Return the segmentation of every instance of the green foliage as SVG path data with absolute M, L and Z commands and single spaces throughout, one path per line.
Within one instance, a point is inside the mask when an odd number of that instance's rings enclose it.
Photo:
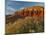
M 23 33 L 36 32 L 43 32 L 44 30 L 44 21 L 41 20 L 44 18 L 40 17 L 26 17 L 23 19 L 19 19 L 12 24 L 10 22 L 10 25 L 6 25 L 7 29 L 6 31 L 10 33 Z M 9 28 L 8 29 L 8 27 L 9 27 Z

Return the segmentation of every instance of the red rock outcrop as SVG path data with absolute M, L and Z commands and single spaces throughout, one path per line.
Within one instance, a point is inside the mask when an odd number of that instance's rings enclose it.
M 17 19 L 20 18 L 24 18 L 28 16 L 32 16 L 31 17 L 35 16 L 40 17 L 38 16 L 43 17 L 44 15 L 44 8 L 40 6 L 34 6 L 30 7 L 27 7 L 22 10 L 17 11 L 12 15 L 8 17 L 6 17 L 6 20 L 9 20 L 5 22 L 7 23 L 11 21 L 12 22 L 13 22 Z
M 22 17 L 31 16 L 43 16 L 44 12 L 43 14 L 44 8 L 43 7 L 37 6 L 32 6 L 34 7 L 29 7 L 25 8 L 22 10 L 15 13 L 17 15 Z

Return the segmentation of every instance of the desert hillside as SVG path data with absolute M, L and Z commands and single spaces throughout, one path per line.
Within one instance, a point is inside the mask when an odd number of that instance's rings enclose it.
M 22 10 L 17 11 L 12 15 L 8 15 L 7 14 L 6 19 L 7 24 L 9 21 L 13 22 L 19 18 L 24 18 L 28 16 L 32 17 L 35 16 L 39 16 L 37 17 L 41 16 L 40 17 L 44 15 L 44 11 L 43 13 L 44 9 L 44 8 L 40 6 L 35 6 L 31 7 L 27 7 Z M 8 18 L 8 22 L 7 20 Z
M 44 30 L 44 8 L 41 6 L 33 6 L 31 7 L 25 7 L 24 9 L 16 11 L 15 13 L 11 15 L 7 15 L 6 18 L 6 33 L 24 33 L 37 32 L 43 32 Z

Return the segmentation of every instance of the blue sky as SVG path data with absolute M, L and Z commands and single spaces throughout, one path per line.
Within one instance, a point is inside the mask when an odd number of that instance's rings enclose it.
M 17 1 L 6 0 L 5 3 L 6 15 L 14 13 L 16 10 L 23 9 L 24 7 L 35 6 L 35 5 L 37 6 L 41 6 L 45 5 L 41 2 L 29 2 Z

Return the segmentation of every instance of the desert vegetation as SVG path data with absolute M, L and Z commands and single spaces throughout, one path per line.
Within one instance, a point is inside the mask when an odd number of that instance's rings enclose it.
M 29 33 L 40 32 L 44 32 L 44 8 L 40 6 L 33 6 L 31 7 L 27 7 L 22 10 L 16 11 L 13 15 L 7 16 L 6 17 L 6 33 Z

